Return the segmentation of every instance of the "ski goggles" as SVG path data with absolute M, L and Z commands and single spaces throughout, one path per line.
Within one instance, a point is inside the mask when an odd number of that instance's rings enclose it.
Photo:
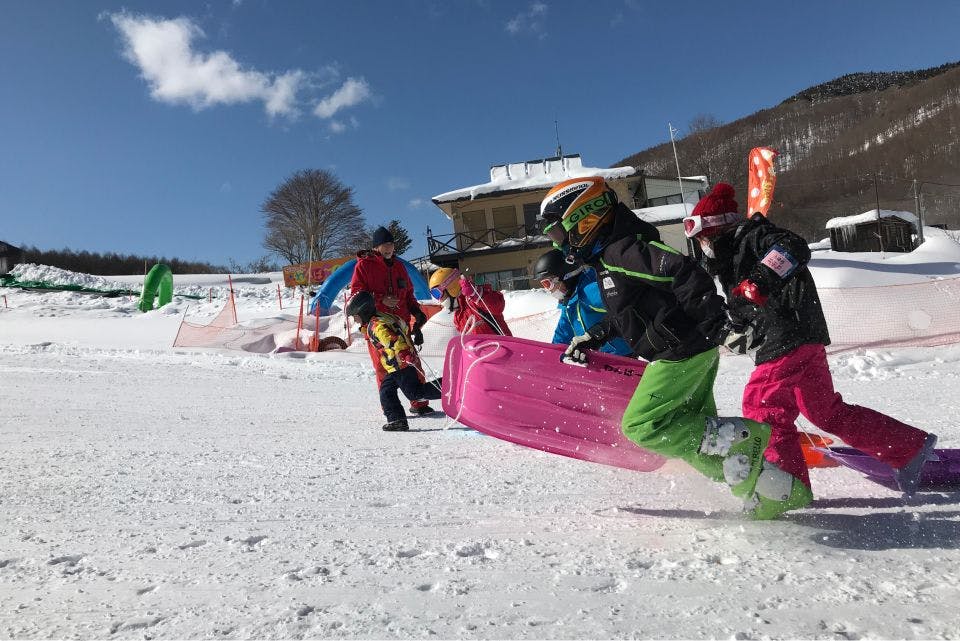
M 557 277 L 551 276 L 549 277 L 543 278 L 539 281 L 542 287 L 547 290 L 550 291 L 557 289 L 562 280 Z
M 433 298 L 440 301 L 442 299 L 447 288 L 460 277 L 460 271 L 454 268 L 449 275 L 436 287 L 430 288 L 430 293 Z
M 719 230 L 718 228 L 724 227 L 737 222 L 741 220 L 741 214 L 734 212 L 730 212 L 722 214 L 707 216 L 696 215 L 683 218 L 684 233 L 687 238 L 693 238 L 702 233 L 707 232 L 708 235 Z
M 544 234 L 548 236 L 548 238 L 556 244 L 562 244 L 566 239 L 567 233 L 560 221 L 556 220 L 546 225 L 543 230 Z

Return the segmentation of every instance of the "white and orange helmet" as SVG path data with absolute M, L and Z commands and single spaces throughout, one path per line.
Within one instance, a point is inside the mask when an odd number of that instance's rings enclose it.
M 612 211 L 618 200 L 616 194 L 606 183 L 602 177 L 587 177 L 567 180 L 555 185 L 544 198 L 541 204 L 540 217 L 545 222 L 544 231 L 556 243 L 561 243 L 565 240 L 574 248 L 586 247 L 595 240 L 600 230 L 612 217 Z

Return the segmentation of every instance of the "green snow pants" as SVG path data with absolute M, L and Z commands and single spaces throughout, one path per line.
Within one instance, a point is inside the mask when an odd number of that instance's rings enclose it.
M 659 360 L 648 364 L 622 418 L 622 430 L 626 437 L 641 447 L 669 458 L 682 459 L 704 475 L 716 481 L 724 482 L 723 456 L 703 454 L 699 451 L 704 435 L 707 417 L 717 417 L 713 388 L 719 364 L 718 349 L 714 348 L 684 360 L 676 361 Z

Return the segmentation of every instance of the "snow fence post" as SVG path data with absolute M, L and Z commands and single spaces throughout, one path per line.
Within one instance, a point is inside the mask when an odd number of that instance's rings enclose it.
M 295 341 L 295 350 L 298 351 L 300 350 L 300 333 L 303 323 L 304 296 L 301 293 L 301 301 L 299 314 L 298 318 L 297 331 Z
M 313 335 L 310 341 L 309 351 L 314 352 L 319 352 L 319 327 L 320 307 L 318 304 L 315 308 L 315 327 Z
M 281 311 L 283 310 L 281 292 L 279 282 L 277 285 L 277 293 L 278 297 L 279 307 Z
M 234 325 L 238 324 L 237 317 L 237 313 L 235 303 L 234 295 L 234 291 L 232 283 L 232 276 L 228 274 L 228 278 L 230 297 L 230 301 L 233 313 Z

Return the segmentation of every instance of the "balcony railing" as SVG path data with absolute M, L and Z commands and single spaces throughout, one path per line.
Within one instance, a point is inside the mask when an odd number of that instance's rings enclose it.
M 428 233 L 427 241 L 430 256 L 441 254 L 454 254 L 458 253 L 510 247 L 521 249 L 539 246 L 550 241 L 547 237 L 539 233 L 537 229 L 522 225 L 511 228 L 499 228 L 475 231 L 466 231 L 443 235 L 435 235 Z

